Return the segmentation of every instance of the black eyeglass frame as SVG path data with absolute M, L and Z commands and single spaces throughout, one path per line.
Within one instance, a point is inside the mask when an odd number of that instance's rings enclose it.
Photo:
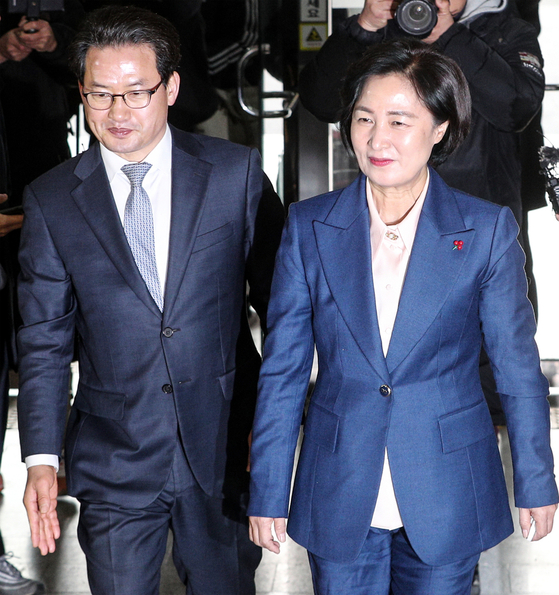
M 115 99 L 118 97 L 122 98 L 126 106 L 132 109 L 144 109 L 150 105 L 152 96 L 157 92 L 160 87 L 164 83 L 163 79 L 151 89 L 130 90 L 122 94 L 113 94 L 106 92 L 95 92 L 81 93 L 90 108 L 97 111 L 105 111 L 111 109 L 114 104 Z M 139 92 L 144 92 L 149 94 L 148 102 L 145 106 L 139 107 L 134 107 L 128 104 L 126 100 L 126 96 L 132 93 L 137 93 Z M 111 104 L 108 107 L 104 108 L 95 107 L 90 104 L 88 97 L 90 95 L 101 95 L 111 96 L 112 100 Z

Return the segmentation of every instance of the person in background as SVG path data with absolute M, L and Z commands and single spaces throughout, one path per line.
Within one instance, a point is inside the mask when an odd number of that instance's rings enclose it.
M 12 555 L 6 551 L 0 531 L 0 595 L 43 595 L 45 591 L 44 586 L 41 582 L 26 578 L 21 573 L 10 561 Z M 1 422 L 0 433 L 0 460 L 3 450 L 9 402 L 9 361 L 7 349 L 5 342 L 0 348 L 0 418 Z M 1 103 L 0 104 L 0 206 L 5 203 L 8 197 L 6 193 L 7 188 L 8 172 L 7 150 L 5 144 L 5 134 L 4 121 Z M 21 227 L 23 215 L 8 215 L 0 213 L 0 238 Z M 8 279 L 4 269 L 0 262 L 0 292 L 4 292 Z M 1 326 L 5 326 L 7 317 L 3 315 L 0 322 Z M 3 488 L 3 480 L 0 474 L 0 478 Z
M 8 284 L 9 280 L 4 264 L 7 259 L 5 252 L 5 244 L 0 240 L 0 266 L 2 283 L 0 289 L 0 304 L 3 314 L 0 320 L 0 463 L 2 459 L 9 405 L 9 375 L 11 362 L 8 337 L 10 337 L 12 329 L 12 318 L 9 308 L 10 302 Z M 0 239 L 4 237 L 21 228 L 23 216 L 17 213 L 2 212 L 3 207 L 8 199 L 9 183 L 8 152 L 5 141 L 5 128 L 2 107 L 0 103 Z M 0 492 L 4 486 L 3 477 L 0 472 Z
M 533 259 L 528 234 L 529 212 L 547 206 L 545 183 L 545 178 L 542 174 L 539 159 L 539 148 L 545 144 L 542 126 L 542 107 L 520 134 L 520 160 L 522 167 L 521 192 L 523 221 L 521 226 L 522 244 L 526 254 L 526 263 L 525 268 L 529 284 L 528 295 L 535 312 L 536 320 L 538 320 L 538 299 L 536 281 L 533 271 Z M 539 14 L 539 0 L 516 0 L 516 6 L 520 17 L 531 25 L 539 36 L 541 29 Z
M 523 252 L 517 241 L 518 227 L 510 210 L 448 187 L 430 164 L 439 167 L 467 135 L 470 118 L 468 83 L 455 62 L 418 40 L 402 39 L 373 46 L 348 72 L 342 92 L 341 131 L 346 146 L 355 154 L 362 174 L 348 187 L 292 205 L 276 262 L 251 450 L 250 525 L 253 542 L 277 553 L 286 536 L 286 516 L 291 537 L 308 550 L 316 595 L 434 595 L 469 595 L 480 552 L 493 547 L 514 531 L 496 436 L 478 373 L 480 348 L 486 347 L 508 422 L 514 472 L 514 492 L 523 536 L 538 541 L 551 531 L 559 497 L 553 471 L 547 381 L 543 375 L 534 338 L 535 322 L 527 292 Z M 315 347 L 318 354 L 318 375 L 308 408 L 292 498 L 289 506 L 292 470 Z
M 76 86 L 67 64 L 66 51 L 85 13 L 79 0 L 65 0 L 64 5 L 65 10 L 43 13 L 38 21 L 28 21 L 24 15 L 7 13 L 8 0 L 1 0 L 2 18 L 0 25 L 0 71 L 3 86 L 2 93 L 4 112 L 6 119 L 6 140 L 10 162 L 11 189 L 9 206 L 20 205 L 24 187 L 37 177 L 70 157 L 68 142 L 69 127 L 68 122 L 79 97 Z

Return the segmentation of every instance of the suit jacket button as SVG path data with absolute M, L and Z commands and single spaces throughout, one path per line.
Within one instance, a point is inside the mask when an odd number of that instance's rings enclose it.
M 173 392 L 173 388 L 171 384 L 164 384 L 162 387 L 162 391 L 167 394 L 171 394 Z
M 386 385 L 382 385 L 379 389 L 380 394 L 384 397 L 387 397 L 391 395 L 392 391 L 391 387 L 385 384 Z
M 162 333 L 166 338 L 170 338 L 174 333 L 174 329 L 170 328 L 171 327 L 166 327 L 162 332 Z

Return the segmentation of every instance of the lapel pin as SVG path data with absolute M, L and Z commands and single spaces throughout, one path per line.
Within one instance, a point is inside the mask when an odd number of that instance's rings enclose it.
M 454 242 L 454 246 L 453 250 L 459 249 L 457 250 L 462 250 L 464 244 L 462 240 L 455 240 Z

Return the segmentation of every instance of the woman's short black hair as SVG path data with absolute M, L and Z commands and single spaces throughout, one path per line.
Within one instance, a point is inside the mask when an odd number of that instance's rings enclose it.
M 161 16 L 148 10 L 133 6 L 109 5 L 93 11 L 88 15 L 69 48 L 69 64 L 71 69 L 83 85 L 87 52 L 91 48 L 120 47 L 134 45 L 148 45 L 154 51 L 158 73 L 165 84 L 177 69 L 180 61 L 180 40 L 178 32 L 168 20 Z
M 465 138 L 469 131 L 471 116 L 471 102 L 468 84 L 462 72 L 456 63 L 429 45 L 416 39 L 403 38 L 384 42 L 369 48 L 359 61 L 352 64 L 349 68 L 342 87 L 342 107 L 340 121 L 340 130 L 344 144 L 349 151 L 354 152 L 351 140 L 351 127 L 354 108 L 368 82 L 371 77 L 397 74 L 408 80 L 415 90 L 421 102 L 432 115 L 436 126 L 447 121 L 450 123 L 442 140 L 433 147 L 430 162 L 434 166 L 442 164 Z

